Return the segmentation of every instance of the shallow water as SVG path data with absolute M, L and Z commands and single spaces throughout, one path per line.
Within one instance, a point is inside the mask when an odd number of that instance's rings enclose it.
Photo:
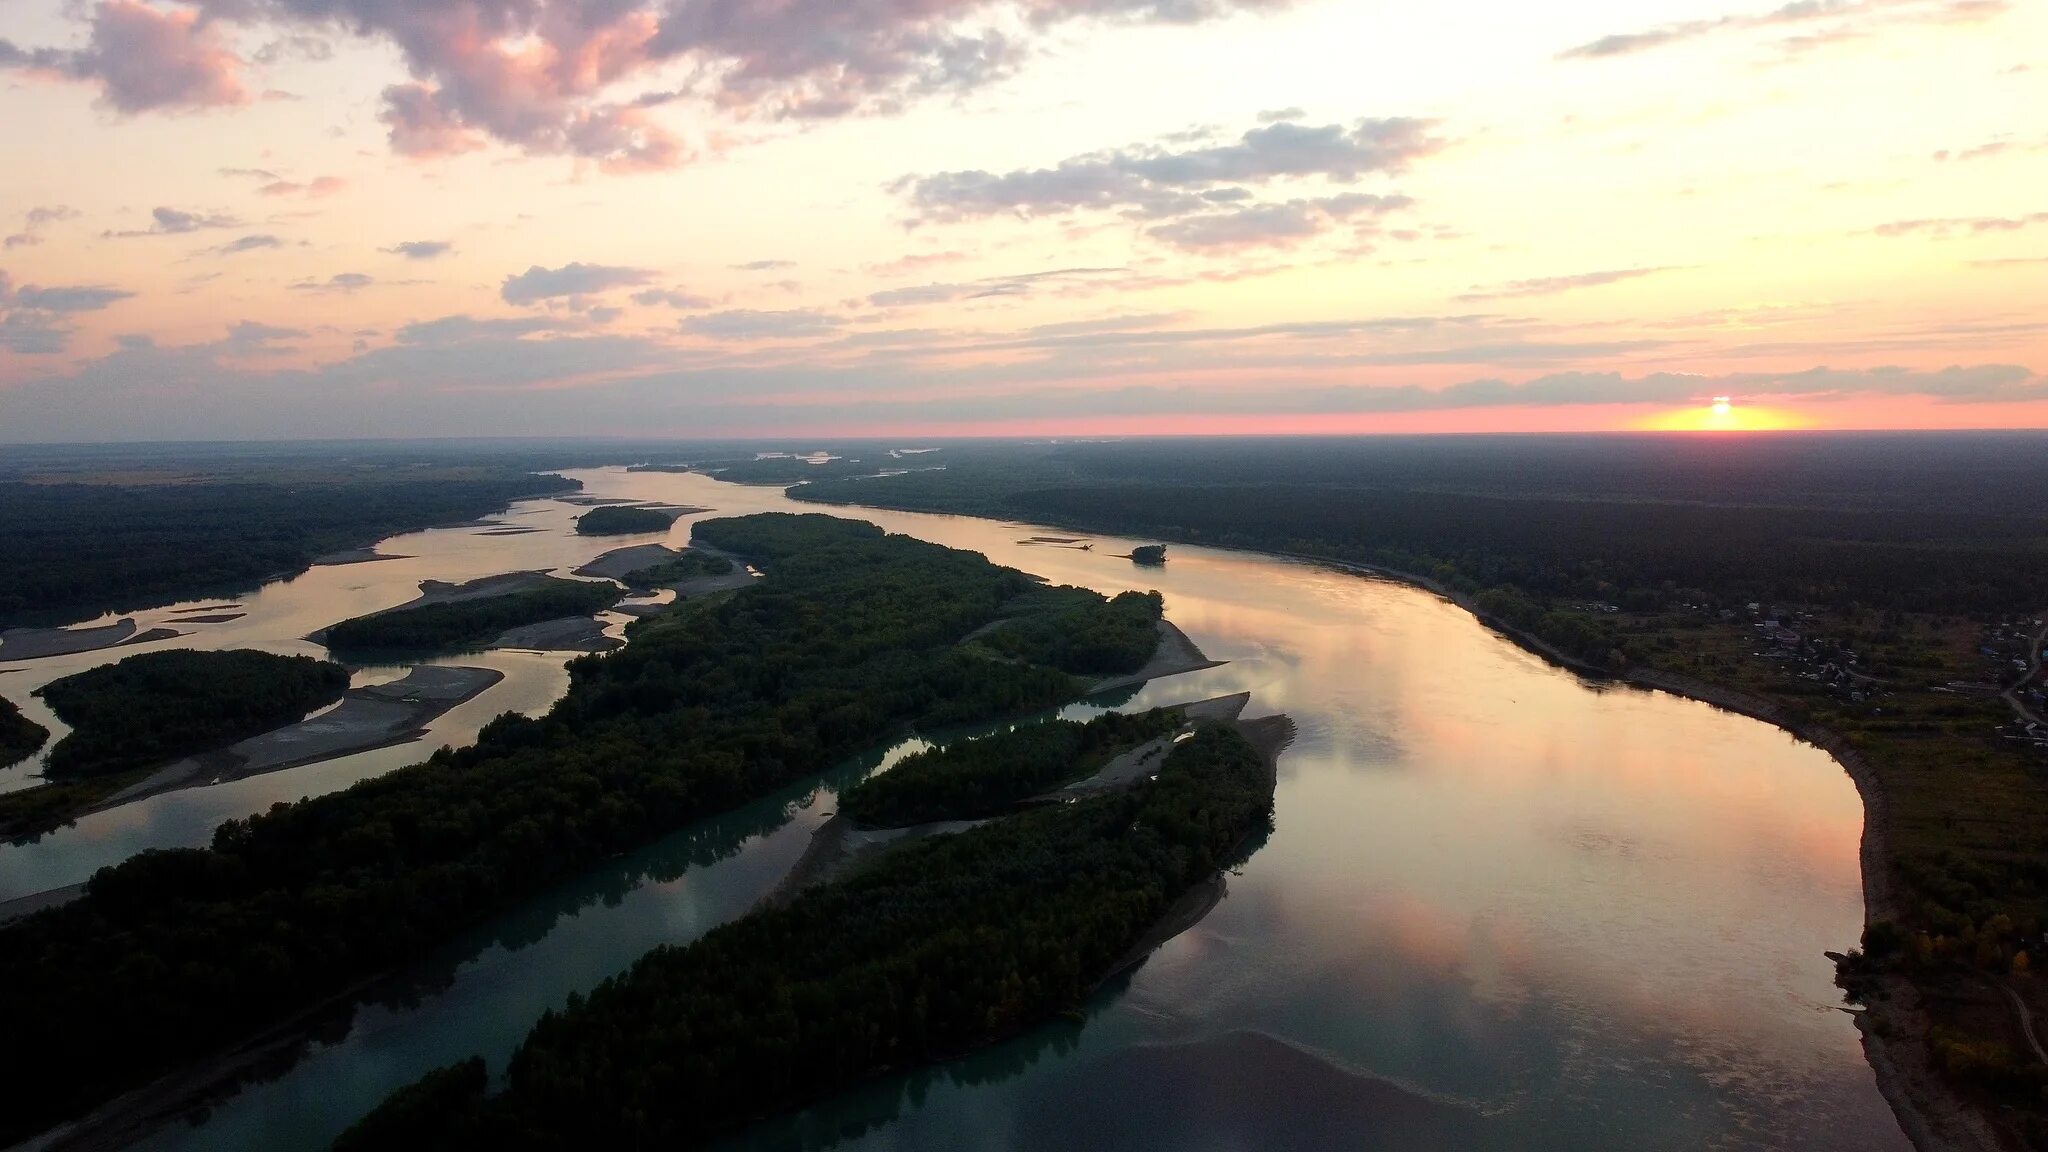
M 1288 561 L 1178 546 L 1165 569 L 1140 569 L 1113 555 L 1143 541 L 1098 540 L 1093 552 L 1018 543 L 1045 530 L 969 519 L 862 511 L 851 513 L 1062 581 L 1101 589 L 1160 588 L 1170 617 L 1225 666 L 1149 685 L 1130 707 L 1251 690 L 1251 716 L 1287 712 L 1301 732 L 1281 761 L 1273 833 L 1238 872 L 1216 912 L 1096 997 L 1084 1024 L 1062 1023 L 945 1067 L 879 1083 L 732 1141 L 733 1148 L 1645 1148 L 1903 1149 L 1906 1143 L 1876 1092 L 1822 952 L 1854 945 L 1860 927 L 1859 806 L 1852 784 L 1828 756 L 1765 725 L 1666 695 L 1589 686 L 1487 632 L 1463 612 L 1415 590 Z M 634 853 L 454 945 L 422 971 L 406 1006 L 365 1007 L 289 1071 L 217 1105 L 204 1124 L 162 1131 L 150 1147 L 253 1148 L 317 1146 L 400 1083 L 473 1051 L 502 1062 L 537 1014 L 664 942 L 683 942 L 749 907 L 795 860 L 844 779 L 871 769 L 865 763 Z M 777 490 L 741 488 L 697 476 L 584 472 L 588 493 L 706 505 L 723 514 L 793 507 Z M 568 563 L 604 548 L 552 534 L 482 539 L 449 551 L 451 580 L 530 566 L 551 547 Z M 404 598 L 370 571 L 395 563 L 338 570 L 380 585 L 292 634 Z M 199 815 L 173 818 L 160 812 L 104 854 L 110 860 Z M 321 791 L 317 767 L 278 774 L 269 793 Z M 0 856 L 6 881 L 31 855 Z M 256 797 L 208 800 L 224 814 Z

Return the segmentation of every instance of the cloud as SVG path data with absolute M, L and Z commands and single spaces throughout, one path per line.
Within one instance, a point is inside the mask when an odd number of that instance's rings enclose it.
M 1086 209 L 1120 211 L 1136 218 L 1160 218 L 1203 210 L 1214 204 L 1198 195 L 1218 185 L 1264 184 L 1280 178 L 1320 177 L 1348 185 L 1371 173 L 1394 174 L 1444 147 L 1427 120 L 1394 117 L 1312 127 L 1283 122 L 1250 129 L 1235 143 L 1176 151 L 1156 145 L 1137 146 L 1071 158 L 1050 169 L 1027 169 L 998 174 L 984 171 L 957 171 L 903 179 L 893 187 L 908 200 L 919 220 L 948 222 L 1000 215 L 1052 215 Z
M 242 220 L 223 214 L 192 212 L 166 207 L 158 207 L 152 210 L 152 224 L 148 229 L 125 231 L 108 231 L 102 235 L 106 238 L 127 238 L 148 236 L 185 234 L 201 231 L 242 227 Z
M 1607 35 L 1561 52 L 1559 59 L 1595 59 L 1630 55 L 1723 33 L 1805 27 L 1833 21 L 1833 25 L 1818 32 L 1791 36 L 1780 43 L 1789 50 L 1802 50 L 1860 35 L 1860 23 L 1923 24 L 1974 23 L 2000 15 L 2010 7 L 2004 0 L 1795 0 L 1763 13 L 1674 22 L 1638 31 Z
M 15 287 L 11 278 L 4 270 L 0 270 L 0 347 L 21 355 L 52 355 L 66 351 L 73 329 L 65 317 L 73 314 L 102 310 L 121 300 L 132 298 L 135 293 L 104 286 L 39 286 L 31 284 Z
M 81 213 L 65 205 L 35 206 L 26 213 L 21 231 L 7 236 L 0 243 L 0 248 L 10 249 L 41 244 L 42 233 L 49 225 L 77 218 Z
M 794 261 L 779 259 L 764 259 L 730 266 L 734 271 L 765 272 L 792 269 L 797 266 Z
M 207 250 L 211 254 L 226 256 L 242 254 L 253 251 L 282 248 L 286 243 L 279 237 L 269 234 L 252 234 Z
M 332 176 L 323 176 L 306 183 L 301 183 L 279 179 L 273 180 L 258 189 L 259 194 L 267 196 L 294 196 L 302 194 L 308 199 L 317 199 L 332 195 L 346 188 L 348 181 L 344 178 Z
M 501 289 L 501 296 L 506 302 L 519 305 L 532 305 L 551 299 L 590 295 L 620 288 L 645 284 L 655 277 L 651 270 L 578 263 L 571 263 L 560 268 L 550 269 L 537 265 L 531 266 L 526 272 L 506 277 Z
M 482 340 L 504 340 L 560 329 L 560 321 L 544 317 L 476 318 L 466 315 L 452 315 L 431 320 L 409 323 L 398 330 L 394 338 L 400 345 L 453 346 L 472 343 Z
M 194 8 L 159 9 L 138 0 L 101 0 L 93 10 L 87 47 L 76 50 L 46 49 L 26 50 L 0 39 L 0 68 L 13 68 L 98 84 L 105 105 L 127 115 L 157 110 L 189 110 L 241 104 L 249 99 L 240 79 L 241 60 L 224 44 L 222 26 Z
M 840 328 L 841 320 L 827 313 L 813 310 L 763 311 L 751 310 L 730 310 L 684 319 L 678 326 L 683 333 L 721 340 L 741 341 L 805 339 L 829 334 Z
M 1872 229 L 1870 234 L 1887 237 L 1921 234 L 1944 238 L 1965 234 L 1987 234 L 2017 231 L 2048 222 L 2048 210 L 2011 217 L 1991 216 L 1911 219 L 1888 222 Z
M 1667 267 L 1644 267 L 1517 280 L 1486 288 L 1478 288 L 1458 296 L 1457 300 L 1470 302 L 1555 294 L 1631 280 L 1673 270 Z
M 631 298 L 633 303 L 643 306 L 663 305 L 681 311 L 697 310 L 711 307 L 713 302 L 707 298 L 678 290 L 649 289 L 634 294 Z
M 267 354 L 281 350 L 276 346 L 304 339 L 309 333 L 300 329 L 270 325 L 254 321 L 244 320 L 231 325 L 226 342 L 227 351 L 240 354 Z
M 374 277 L 361 273 L 337 273 L 324 280 L 305 280 L 290 285 L 292 290 L 326 294 L 351 294 L 374 283 Z
M 1408 207 L 1412 203 L 1407 197 L 1345 194 L 1330 197 L 1251 205 L 1222 212 L 1195 214 L 1148 229 L 1148 235 L 1187 251 L 1221 251 L 1251 247 L 1287 247 L 1319 236 L 1335 224 L 1366 216 L 1377 216 Z
M 406 241 L 380 251 L 401 256 L 410 260 L 431 260 L 450 253 L 453 249 L 453 242 L 441 241 Z
M 937 283 L 878 291 L 867 298 L 871 305 L 884 308 L 922 305 L 970 299 L 1023 295 L 1042 285 L 1096 282 L 1104 277 L 1122 275 L 1128 270 L 1120 267 L 1076 267 L 994 277 L 955 283 Z

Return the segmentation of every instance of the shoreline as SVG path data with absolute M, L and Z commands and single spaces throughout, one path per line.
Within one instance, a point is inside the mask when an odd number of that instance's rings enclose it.
M 1369 579 L 1379 579 L 1425 591 L 1462 610 L 1487 629 L 1550 664 L 1597 683 L 1665 693 L 1731 712 L 1772 726 L 1827 753 L 1849 777 L 1862 802 L 1864 819 L 1859 852 L 1865 923 L 1890 918 L 1895 909 L 1886 859 L 1883 822 L 1890 805 L 1881 781 L 1858 749 L 1837 731 L 1789 716 L 1782 707 L 1761 697 L 1676 674 L 1646 668 L 1617 673 L 1576 658 L 1481 609 L 1474 600 L 1429 577 L 1392 568 L 1280 550 L 1200 544 L 1215 550 L 1297 562 Z M 1918 991 L 1895 975 L 1884 982 L 1885 997 L 1851 1013 L 1879 1093 L 1916 1152 L 2002 1152 L 2002 1145 L 1987 1123 L 1941 1079 L 1928 1060 L 1926 1017 L 1917 1010 Z M 825 507 L 849 511 L 868 506 L 880 511 L 958 515 L 934 509 L 833 503 Z M 1117 535 L 1075 525 L 1017 523 L 1013 526 Z

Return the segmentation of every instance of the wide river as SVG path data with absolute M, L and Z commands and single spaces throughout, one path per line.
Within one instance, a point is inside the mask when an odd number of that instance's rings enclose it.
M 948 1066 L 881 1082 L 729 1143 L 739 1149 L 1658 1149 L 1733 1148 L 1887 1150 L 1908 1147 L 1874 1083 L 1822 952 L 1854 946 L 1860 930 L 1859 799 L 1830 757 L 1766 725 L 1667 695 L 1587 684 L 1490 633 L 1461 611 L 1413 588 L 1254 555 L 1178 546 L 1163 570 L 1117 558 L 1135 542 L 1098 537 L 1093 552 L 1023 541 L 1058 531 L 966 518 L 855 510 L 846 514 L 1100 592 L 1159 588 L 1171 617 L 1222 667 L 1153 683 L 1123 708 L 1251 691 L 1251 715 L 1288 713 L 1300 736 L 1281 759 L 1273 833 L 1230 880 L 1221 906 L 1093 1000 L 1085 1015 Z M 748 909 L 795 861 L 843 785 L 909 751 L 905 745 L 647 847 L 455 942 L 382 1000 L 335 1021 L 295 1062 L 146 1141 L 144 1148 L 316 1149 L 393 1089 L 443 1063 L 480 1052 L 498 1069 L 536 1017 L 662 943 L 687 941 Z M 434 723 L 429 741 L 120 807 L 0 854 L 0 899 L 73 883 L 143 847 L 204 843 L 215 822 L 390 770 L 508 710 L 540 712 L 566 687 L 562 656 L 504 653 L 460 660 L 506 670 L 506 681 Z M 320 569 L 241 598 L 244 620 L 193 627 L 176 645 L 319 652 L 298 637 L 337 620 L 409 600 L 419 581 L 573 566 L 623 542 L 576 538 L 571 506 L 549 500 L 519 503 L 502 520 L 543 530 L 509 537 L 465 527 L 391 538 L 378 550 L 412 559 Z M 818 508 L 702 476 L 579 471 L 588 494 L 707 506 L 721 514 Z M 33 686 L 134 649 L 11 666 L 0 691 L 48 723 Z M 135 614 L 148 628 L 192 604 Z

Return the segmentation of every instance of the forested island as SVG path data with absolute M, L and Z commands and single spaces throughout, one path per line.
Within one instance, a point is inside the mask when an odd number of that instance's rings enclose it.
M 624 575 L 621 580 L 630 587 L 640 589 L 656 588 L 706 577 L 722 576 L 733 572 L 733 564 L 727 558 L 699 550 L 690 550 L 682 553 L 674 559 L 634 570 Z
M 43 726 L 27 719 L 11 701 L 0 697 L 0 768 L 10 766 L 35 754 L 47 740 L 48 732 Z
M 651 508 L 628 506 L 603 506 L 583 514 L 576 519 L 576 531 L 583 535 L 621 535 L 665 532 L 677 518 L 671 513 Z
M 2010 975 L 2039 967 L 2048 908 L 2048 748 L 2026 717 L 2048 715 L 2039 668 L 2048 550 L 2047 466 L 2038 439 L 1975 433 L 1957 437 L 1527 438 L 1206 441 L 1199 452 L 1177 443 L 993 445 L 955 454 L 947 470 L 793 487 L 792 498 L 982 516 L 1134 537 L 1258 550 L 1339 563 L 1418 583 L 1455 600 L 1521 643 L 1584 672 L 1685 693 L 1774 722 L 1835 752 L 1866 796 L 1871 910 L 1864 951 L 1844 964 L 1843 981 L 1873 1010 L 1858 1021 L 1904 1067 L 1930 1069 L 1905 1089 L 1939 1116 L 1958 1099 L 2015 1139 L 2048 1143 L 2048 1073 L 2029 1051 L 2005 987 L 2048 1020 L 2048 990 Z
M 519 499 L 577 490 L 576 481 L 495 465 L 315 464 L 293 461 L 208 470 L 128 467 L 102 473 L 66 472 L 50 478 L 64 482 L 0 482 L 0 623 L 58 624 L 190 597 L 231 593 L 304 570 L 323 554 L 360 548 L 397 533 L 474 520 Z
M 1114 969 L 1133 960 L 1177 898 L 1230 863 L 1271 811 L 1273 778 L 1268 761 L 1231 727 L 1213 724 L 1174 748 L 1155 777 L 1129 790 L 1016 815 L 963 832 L 895 847 L 850 876 L 714 930 L 688 947 L 659 949 L 560 1012 L 546 1013 L 513 1057 L 504 1092 L 491 1096 L 480 1059 L 441 1070 L 395 1096 L 335 1144 L 340 1152 L 397 1148 L 694 1147 L 764 1116 L 794 1108 L 874 1076 L 955 1056 L 1073 1010 Z
M 624 591 L 611 581 L 583 581 L 549 577 L 501 594 L 395 609 L 345 621 L 327 628 L 321 640 L 338 653 L 399 652 L 415 654 L 455 652 L 484 646 L 512 628 L 568 617 L 588 617 L 607 610 L 624 597 Z
M 140 654 L 54 681 L 37 691 L 56 715 L 74 729 L 52 748 L 45 762 L 45 774 L 56 780 L 117 774 L 152 767 L 292 723 L 340 697 L 350 684 L 350 672 L 339 665 L 303 656 L 282 656 L 255 650 L 203 651 L 181 649 Z
M 862 828 L 891 828 L 931 822 L 975 819 L 1001 814 L 1018 802 L 1094 773 L 1116 754 L 1174 732 L 1184 722 L 1180 709 L 1156 709 L 1136 714 L 1108 713 L 1087 722 L 1052 720 L 915 754 L 841 794 L 838 813 Z
M 1030 577 L 979 557 L 833 517 L 767 514 L 698 523 L 697 538 L 758 567 L 766 577 L 727 595 L 691 603 L 631 625 L 626 649 L 572 662 L 568 694 L 541 719 L 506 714 L 485 727 L 475 744 L 330 794 L 222 825 L 208 849 L 149 851 L 95 875 L 79 901 L 30 916 L 0 932 L 0 983 L 10 988 L 10 1043 L 36 1057 L 20 1066 L 0 1137 L 18 1139 L 334 997 L 595 862 L 810 775 L 913 728 L 1027 713 L 1078 697 L 1087 682 L 1055 667 L 989 656 L 960 643 L 1040 588 Z
M 1157 622 L 1162 618 L 1163 602 L 1158 593 L 1123 592 L 1103 607 L 1100 596 L 1082 588 L 1062 587 L 1036 590 L 1030 602 L 1042 609 L 1018 616 L 976 638 L 976 643 L 1009 658 L 1051 665 L 1081 675 L 1104 675 L 1131 671 L 1142 665 L 1158 644 Z

